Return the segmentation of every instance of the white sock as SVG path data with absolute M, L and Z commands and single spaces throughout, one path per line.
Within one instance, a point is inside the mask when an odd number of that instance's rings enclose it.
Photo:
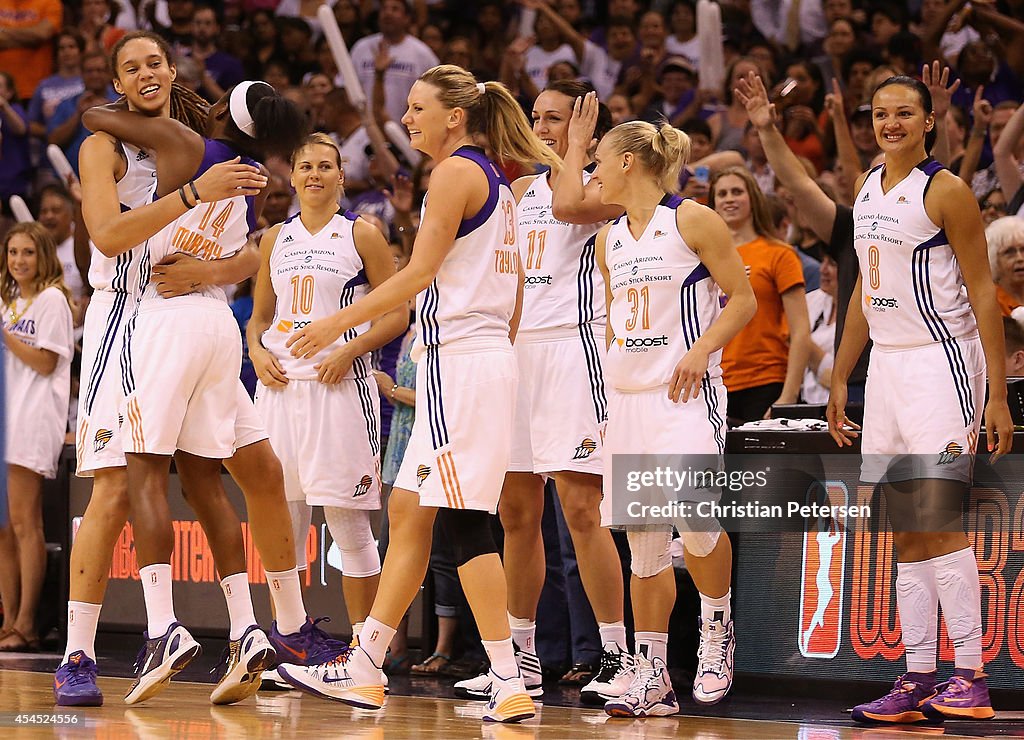
M 704 623 L 712 621 L 719 621 L 724 625 L 728 623 L 731 619 L 731 588 L 724 596 L 717 598 L 709 597 L 700 593 L 701 611 L 701 618 Z
M 667 663 L 667 650 L 668 634 L 657 632 L 635 632 L 634 635 L 637 654 L 642 655 L 652 662 L 656 657 Z
M 279 633 L 286 635 L 298 632 L 306 623 L 307 617 L 302 598 L 297 569 L 278 572 L 266 572 L 267 582 L 275 609 L 277 628 Z
M 929 560 L 934 569 L 935 585 L 947 631 L 954 646 L 956 668 L 979 670 L 983 668 L 982 651 L 982 619 L 979 576 L 976 558 L 973 548 L 969 547 Z
M 257 623 L 254 613 L 247 573 L 241 572 L 223 578 L 220 583 L 225 599 L 229 615 L 230 628 L 229 633 L 229 640 L 237 640 L 241 638 L 249 627 Z
M 626 633 L 624 621 L 609 623 L 599 623 L 599 628 L 600 638 L 603 646 L 616 645 L 619 652 L 627 652 L 627 646 Z
M 515 617 L 509 613 L 509 621 L 512 638 L 515 644 L 521 650 L 530 653 L 536 653 L 535 641 L 536 627 L 536 620 Z
M 519 669 L 514 656 L 514 651 L 511 637 L 505 640 L 495 641 L 481 641 L 491 663 L 491 669 L 499 678 L 508 679 L 519 675 Z
M 364 621 L 360 636 L 359 646 L 368 654 L 374 665 L 379 667 L 383 665 L 389 645 L 395 635 L 397 630 L 370 616 Z
M 147 630 L 150 640 L 164 635 L 172 624 L 177 621 L 174 613 L 172 591 L 172 570 L 170 564 L 159 563 L 140 568 L 140 579 L 142 583 L 148 622 Z
M 62 664 L 67 663 L 71 654 L 80 650 L 95 661 L 96 656 L 94 644 L 100 610 L 102 605 L 76 601 L 68 601 L 68 628 L 67 645 Z
M 352 625 L 353 638 L 358 638 L 364 626 L 365 622 L 357 622 Z
M 937 614 L 939 599 L 936 585 L 933 560 L 897 564 L 896 597 L 899 617 L 902 629 L 902 638 L 906 651 L 907 670 L 911 672 L 926 673 L 936 671 L 937 651 Z

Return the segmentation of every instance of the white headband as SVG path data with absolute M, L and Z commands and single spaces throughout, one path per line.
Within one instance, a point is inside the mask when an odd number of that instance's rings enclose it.
M 235 86 L 230 95 L 229 102 L 229 112 L 233 121 L 239 130 L 255 139 L 255 124 L 246 102 L 247 93 L 250 87 L 257 84 L 262 84 L 272 88 L 268 83 L 261 81 L 245 81 Z
M 476 87 L 480 95 L 484 95 L 486 91 L 486 87 L 484 83 L 477 83 Z

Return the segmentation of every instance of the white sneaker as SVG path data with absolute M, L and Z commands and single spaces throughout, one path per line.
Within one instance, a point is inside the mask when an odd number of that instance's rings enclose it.
M 492 671 L 488 674 L 492 689 L 488 705 L 483 715 L 483 721 L 488 722 L 515 723 L 534 717 L 536 713 L 533 703 L 525 689 L 522 677 L 518 675 L 508 679 L 502 679 Z
M 699 704 L 710 705 L 716 704 L 724 698 L 730 689 L 733 681 L 734 654 L 735 644 L 732 619 L 726 623 L 716 620 L 705 622 L 700 622 L 700 643 L 698 651 L 698 664 L 693 689 L 693 697 Z
M 255 694 L 260 689 L 262 672 L 276 663 L 276 653 L 265 632 L 256 625 L 251 625 L 239 640 L 230 641 L 222 660 L 226 662 L 223 676 L 211 694 L 211 702 L 216 705 L 231 704 L 241 701 Z
M 604 705 L 607 701 L 619 698 L 628 690 L 632 683 L 634 676 L 634 660 L 632 655 L 621 650 L 618 645 L 609 642 L 603 649 L 598 673 L 588 684 L 581 689 L 580 699 L 584 704 L 595 705 Z
M 183 625 L 176 621 L 169 627 L 164 635 L 151 639 L 145 634 L 146 642 L 136 659 L 136 678 L 125 697 L 126 704 L 134 704 L 147 700 L 164 689 L 174 675 L 182 670 L 201 654 L 202 649 Z
M 290 691 L 294 688 L 282 679 L 278 673 L 276 667 L 262 671 L 260 691 Z
M 320 697 L 342 702 L 355 707 L 365 709 L 380 709 L 384 702 L 384 687 L 381 681 L 381 668 L 374 665 L 367 653 L 359 646 L 341 654 L 333 660 L 324 664 L 309 666 L 282 664 L 278 666 L 278 672 L 282 678 L 296 688 Z
M 650 661 L 645 657 L 641 655 L 635 657 L 635 677 L 629 688 L 621 697 L 608 701 L 605 705 L 605 711 L 612 717 L 645 717 L 673 715 L 679 713 L 679 707 L 665 663 L 659 657 Z
M 532 698 L 540 698 L 543 694 L 543 682 L 542 668 L 539 658 L 535 653 L 520 650 L 513 641 L 514 654 L 528 695 Z M 458 698 L 481 701 L 488 701 L 491 696 L 491 673 L 487 672 L 476 677 L 459 681 L 454 684 L 454 693 Z

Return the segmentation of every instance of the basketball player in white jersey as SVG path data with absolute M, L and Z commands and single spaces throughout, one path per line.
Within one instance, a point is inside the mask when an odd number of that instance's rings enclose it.
M 935 125 L 930 92 L 923 83 L 908 77 L 893 77 L 880 84 L 872 96 L 874 132 L 885 162 L 859 178 L 854 205 L 854 244 L 861 269 L 834 366 L 828 413 L 831 433 L 840 446 L 852 443 L 845 414 L 847 379 L 869 336 L 873 343 L 865 395 L 862 479 L 882 486 L 898 558 L 897 601 L 908 667 L 887 696 L 853 708 L 853 719 L 865 722 L 913 722 L 928 719 L 993 717 L 993 711 L 984 678 L 982 655 L 982 616 L 977 562 L 962 525 L 962 502 L 970 482 L 982 417 L 986 364 L 997 380 L 989 384 L 984 416 L 989 451 L 995 458 L 1010 451 L 1013 429 L 1003 380 L 1004 340 L 980 212 L 968 186 L 928 156 L 926 142 Z M 956 670 L 948 682 L 936 683 L 937 613 L 939 603 L 955 653 Z
M 622 214 L 622 208 L 601 203 L 596 187 L 587 189 L 594 131 L 583 131 L 574 138 L 570 125 L 575 100 L 593 92 L 592 86 L 570 80 L 550 84 L 536 99 L 533 110 L 533 130 L 566 165 L 564 172 L 524 176 L 511 184 L 518 203 L 518 237 L 524 264 L 524 298 L 515 351 L 520 375 L 510 469 L 504 483 L 499 509 L 504 531 L 504 553 L 509 595 L 509 618 L 517 660 L 529 695 L 537 698 L 543 693 L 541 665 L 535 648 L 536 612 L 545 577 L 544 549 L 541 532 L 545 477 L 553 477 L 576 553 L 581 577 L 599 626 L 603 648 L 599 675 L 581 691 L 584 701 L 601 704 L 626 690 L 629 682 L 621 677 L 617 688 L 610 683 L 629 659 L 624 623 L 621 565 L 610 531 L 600 525 L 602 457 L 601 444 L 606 408 L 602 365 L 604 353 L 605 304 L 594 254 L 594 236 L 605 222 Z M 490 696 L 490 677 L 486 674 L 455 683 L 456 696 L 487 700 Z M 568 191 L 566 216 L 557 209 L 556 193 Z M 597 133 L 598 139 L 612 126 L 609 113 Z
M 596 242 L 598 263 L 605 279 L 608 322 L 608 352 L 605 369 L 609 400 L 602 512 L 605 524 L 613 524 L 613 511 L 625 512 L 629 493 L 613 487 L 613 456 L 627 454 L 724 454 L 726 394 L 720 367 L 721 350 L 755 314 L 755 299 L 724 221 L 710 209 L 672 194 L 690 150 L 688 136 L 665 123 L 659 129 L 643 121 L 618 125 L 602 139 L 595 156 L 602 201 L 622 205 L 627 213 L 599 231 Z M 666 666 L 668 627 L 676 592 L 670 552 L 671 527 L 650 523 L 627 531 L 632 559 L 631 594 L 634 618 L 636 654 L 631 685 L 621 697 L 608 700 L 604 709 L 613 716 L 639 717 L 675 714 L 679 709 Z M 701 597 L 701 634 L 693 696 L 699 703 L 712 704 L 722 699 L 731 687 L 734 641 L 730 613 L 731 545 L 716 519 L 679 519 L 687 566 Z M 593 117 L 594 100 L 584 100 L 583 118 Z M 729 297 L 724 309 L 719 307 L 723 293 Z
M 292 333 L 351 304 L 395 274 L 394 258 L 380 230 L 338 207 L 344 183 L 340 150 L 327 135 L 316 133 L 307 138 L 292 156 L 291 182 L 300 203 L 300 212 L 266 232 L 261 239 L 261 266 L 255 289 L 253 313 L 247 328 L 251 358 L 259 380 L 256 403 L 285 472 L 285 486 L 291 511 L 297 563 L 303 566 L 312 506 L 323 506 L 327 525 L 341 553 L 345 605 L 356 637 L 372 605 L 380 572 L 380 560 L 370 521 L 369 511 L 380 508 L 380 398 L 372 379 L 369 353 L 405 331 L 409 315 L 400 307 L 372 324 L 355 327 L 312 359 L 293 358 L 285 344 Z
M 426 72 L 412 87 L 404 120 L 413 146 L 437 162 L 409 266 L 358 302 L 297 332 L 288 342 L 295 357 L 312 357 L 350 329 L 400 307 L 416 294 L 420 332 L 413 354 L 419 358 L 416 423 L 390 501 L 390 542 L 376 598 L 353 653 L 344 660 L 313 667 L 281 665 L 282 678 L 311 693 L 373 710 L 382 707 L 381 666 L 397 626 L 420 588 L 427 567 L 435 515 L 441 532 L 452 544 L 461 581 L 491 663 L 491 698 L 482 718 L 513 723 L 535 715 L 514 656 L 507 613 L 506 582 L 486 514 L 495 513 L 503 479 L 508 468 L 517 373 L 510 340 L 514 339 L 522 290 L 515 201 L 506 179 L 478 145 L 486 143 L 495 158 L 523 163 L 542 162 L 559 171 L 561 163 L 531 131 L 517 103 L 500 83 L 477 83 L 471 74 L 454 65 L 441 65 Z
M 139 278 L 145 289 L 126 331 L 121 365 L 124 394 L 121 407 L 137 551 L 149 619 L 149 635 L 137 677 L 125 700 L 129 703 L 143 701 L 162 689 L 169 679 L 199 653 L 200 647 L 174 618 L 170 579 L 173 539 L 166 497 L 170 455 L 177 450 L 191 454 L 202 480 L 214 485 L 219 482 L 220 461 L 235 453 L 235 416 L 254 412 L 237 376 L 241 358 L 240 337 L 220 286 L 200 287 L 188 295 L 165 299 L 150 277 L 150 266 L 174 254 L 187 254 L 205 262 L 228 257 L 242 248 L 255 225 L 262 199 L 243 196 L 201 205 L 197 194 L 180 187 L 177 196 L 192 209 L 148 241 Z M 206 140 L 170 119 L 147 117 L 128 111 L 106 111 L 93 122 L 119 137 L 156 150 L 159 192 L 183 181 L 182 173 L 191 169 L 197 176 L 216 163 L 236 159 L 239 151 L 259 154 L 290 150 L 302 140 L 302 115 L 265 83 L 241 83 L 210 109 Z M 224 584 L 231 624 L 228 673 L 237 672 L 244 678 L 236 696 L 211 696 L 214 703 L 231 703 L 255 692 L 260 671 L 270 666 L 276 655 L 265 634 L 255 625 L 244 562 L 234 583 Z M 237 518 L 224 515 L 237 528 Z

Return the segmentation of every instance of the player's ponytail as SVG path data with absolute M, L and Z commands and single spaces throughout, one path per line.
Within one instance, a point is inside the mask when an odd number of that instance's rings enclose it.
M 279 94 L 267 83 L 260 81 L 248 81 L 236 85 L 228 95 L 228 118 L 226 124 L 226 135 L 241 149 L 251 154 L 257 159 L 263 159 L 270 155 L 277 155 L 287 160 L 305 138 L 308 125 L 306 118 L 294 104 Z
M 462 108 L 467 113 L 467 133 L 485 136 L 493 156 L 499 160 L 516 162 L 528 166 L 540 163 L 558 171 L 562 166 L 561 160 L 535 135 L 521 107 L 503 84 L 494 81 L 478 83 L 471 73 L 455 65 L 439 65 L 425 72 L 419 79 L 437 89 L 438 99 L 446 109 Z
M 614 152 L 619 154 L 629 152 L 636 156 L 642 166 L 658 183 L 663 190 L 671 193 L 677 191 L 680 173 L 690 154 L 690 141 L 688 136 L 683 132 L 666 123 L 659 128 L 650 123 L 642 121 L 631 121 L 616 126 L 605 137 Z

